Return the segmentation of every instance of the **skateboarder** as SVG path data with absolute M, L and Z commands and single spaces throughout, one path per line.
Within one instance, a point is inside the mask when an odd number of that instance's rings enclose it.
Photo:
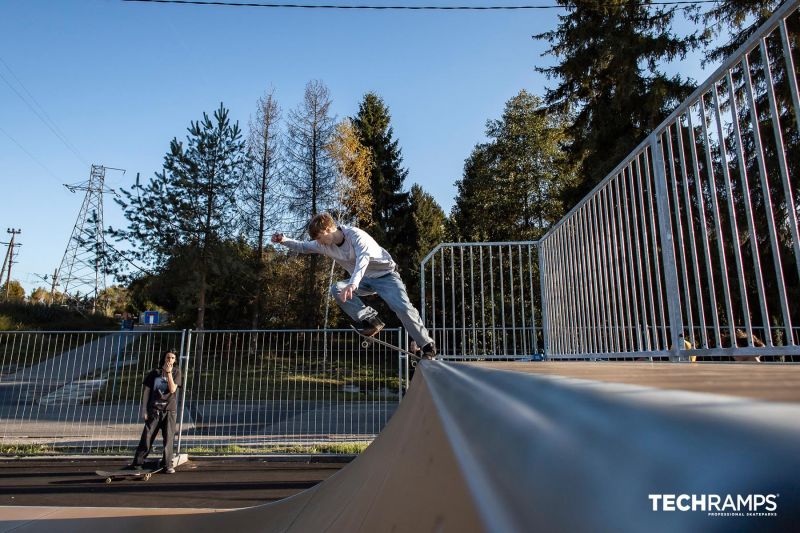
M 329 288 L 337 303 L 354 322 L 361 333 L 367 336 L 375 336 L 384 326 L 376 311 L 363 303 L 359 296 L 378 294 L 396 314 L 410 335 L 421 349 L 421 357 L 432 360 L 436 354 L 436 347 L 423 323 L 417 310 L 409 300 L 405 286 L 397 271 L 397 266 L 389 253 L 364 231 L 351 226 L 337 225 L 330 214 L 322 213 L 313 217 L 308 225 L 308 232 L 313 240 L 302 242 L 287 238 L 282 233 L 275 233 L 272 237 L 272 242 L 281 244 L 299 253 L 315 253 L 331 257 L 351 274 L 349 280 L 336 283 Z
M 160 429 L 162 433 L 164 446 L 162 459 L 165 473 L 170 474 L 175 473 L 172 462 L 173 457 L 173 441 L 175 432 L 177 407 L 176 393 L 182 379 L 179 367 L 176 363 L 176 356 L 174 350 L 169 350 L 162 355 L 158 368 L 149 372 L 143 382 L 143 390 L 141 412 L 145 425 L 131 467 L 136 470 L 141 470 L 145 459 L 149 453 Z

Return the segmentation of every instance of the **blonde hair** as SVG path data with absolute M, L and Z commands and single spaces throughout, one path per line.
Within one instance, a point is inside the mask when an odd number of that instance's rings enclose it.
M 326 212 L 315 215 L 308 224 L 308 232 L 311 238 L 314 239 L 331 229 L 336 228 L 336 224 L 332 216 L 329 213 Z

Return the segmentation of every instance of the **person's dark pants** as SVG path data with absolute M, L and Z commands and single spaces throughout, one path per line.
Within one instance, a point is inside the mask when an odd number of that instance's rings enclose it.
M 164 445 L 163 464 L 167 467 L 172 466 L 173 452 L 173 445 L 176 423 L 176 412 L 154 409 L 148 410 L 148 419 L 145 423 L 141 438 L 134 457 L 133 465 L 142 465 L 150 451 L 160 429 L 162 433 Z

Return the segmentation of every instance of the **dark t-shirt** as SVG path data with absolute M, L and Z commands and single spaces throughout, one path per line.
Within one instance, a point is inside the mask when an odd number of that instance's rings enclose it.
M 153 369 L 145 378 L 142 384 L 150 389 L 150 395 L 148 401 L 148 409 L 157 409 L 171 411 L 177 411 L 176 393 L 169 393 L 169 388 L 167 380 L 161 377 L 162 373 L 161 369 Z M 172 371 L 173 380 L 178 387 L 182 385 L 180 368 L 174 367 Z

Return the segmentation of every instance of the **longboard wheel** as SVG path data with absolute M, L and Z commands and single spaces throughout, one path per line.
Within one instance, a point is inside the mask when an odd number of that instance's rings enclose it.
M 110 484 L 112 482 L 112 478 L 111 477 L 107 477 L 105 480 L 106 485 L 107 484 Z
M 364 340 L 361 344 L 362 348 L 366 348 L 365 349 L 369 347 L 369 341 Z
M 410 365 L 413 369 L 414 368 L 416 367 L 418 362 L 416 360 L 412 360 L 411 362 L 410 360 Z
M 148 473 L 144 475 L 143 479 L 144 481 L 148 481 L 151 478 L 152 474 L 150 473 Z

